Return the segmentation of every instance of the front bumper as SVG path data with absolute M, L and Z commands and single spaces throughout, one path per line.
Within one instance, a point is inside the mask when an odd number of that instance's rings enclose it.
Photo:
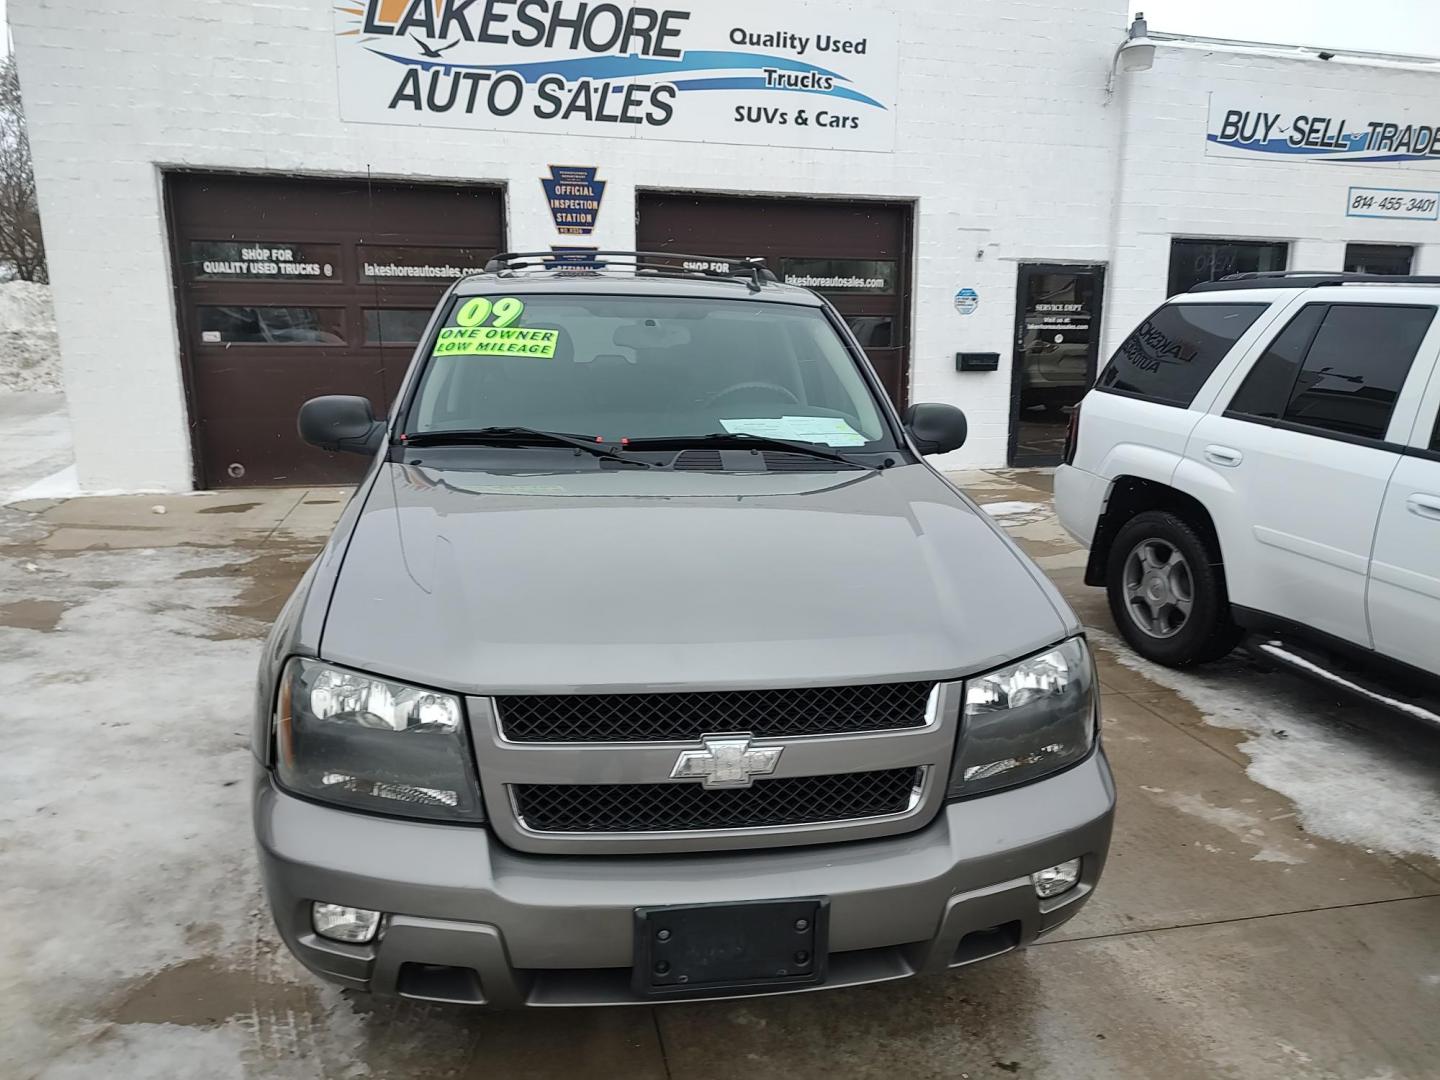
M 1115 797 L 1109 767 L 1100 750 L 1057 776 L 1013 790 L 948 804 L 926 828 L 905 835 L 839 844 L 689 855 L 565 856 L 525 854 L 501 846 L 486 829 L 399 821 L 339 810 L 296 799 L 276 788 L 266 770 L 256 768 L 254 816 L 263 877 L 279 932 L 289 948 L 313 972 L 340 985 L 387 995 L 504 1007 L 649 1004 L 631 990 L 635 907 L 822 896 L 830 899 L 830 972 L 818 989 L 885 981 L 959 967 L 1027 944 L 1075 915 L 1094 890 L 1108 851 Z M 313 900 L 380 910 L 390 915 L 378 942 L 361 946 L 332 943 L 314 934 L 308 914 Z M 1078 856 L 1084 859 L 1081 883 L 1060 898 L 1038 900 L 1028 874 Z

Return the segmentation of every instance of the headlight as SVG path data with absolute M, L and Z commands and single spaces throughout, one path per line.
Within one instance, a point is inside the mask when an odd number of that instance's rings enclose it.
M 354 808 L 401 816 L 451 821 L 480 821 L 483 815 L 459 698 L 304 659 L 291 659 L 285 670 L 278 695 L 275 719 L 277 775 L 281 784 L 295 793 Z
M 962 727 L 949 787 L 950 797 L 967 796 L 1034 780 L 1079 761 L 1089 753 L 1095 740 L 1094 671 L 1090 654 L 1082 639 L 1074 638 L 1049 651 L 966 681 Z

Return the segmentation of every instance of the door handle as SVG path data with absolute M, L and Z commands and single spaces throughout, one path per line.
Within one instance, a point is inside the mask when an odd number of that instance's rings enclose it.
M 1421 493 L 1414 493 L 1406 501 L 1407 509 L 1412 513 L 1425 518 L 1440 520 L 1440 496 Z
M 1213 444 L 1205 447 L 1204 455 L 1207 460 L 1223 467 L 1237 467 L 1243 460 L 1243 452 L 1232 448 Z

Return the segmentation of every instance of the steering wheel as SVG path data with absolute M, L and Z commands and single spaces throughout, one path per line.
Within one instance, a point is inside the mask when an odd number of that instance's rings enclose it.
M 802 403 L 797 395 L 785 386 L 773 383 L 761 381 L 747 381 L 737 383 L 708 396 L 702 403 L 702 407 L 708 408 L 723 398 L 747 390 L 764 390 L 773 391 L 787 398 L 790 403 L 798 405 Z

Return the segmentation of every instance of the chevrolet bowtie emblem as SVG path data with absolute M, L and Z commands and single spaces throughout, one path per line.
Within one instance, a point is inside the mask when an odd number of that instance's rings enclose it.
M 776 770 L 783 747 L 752 747 L 753 736 L 746 734 L 702 736 L 703 749 L 682 751 L 670 775 L 673 779 L 702 778 L 705 789 L 750 787 L 754 776 L 771 774 Z

